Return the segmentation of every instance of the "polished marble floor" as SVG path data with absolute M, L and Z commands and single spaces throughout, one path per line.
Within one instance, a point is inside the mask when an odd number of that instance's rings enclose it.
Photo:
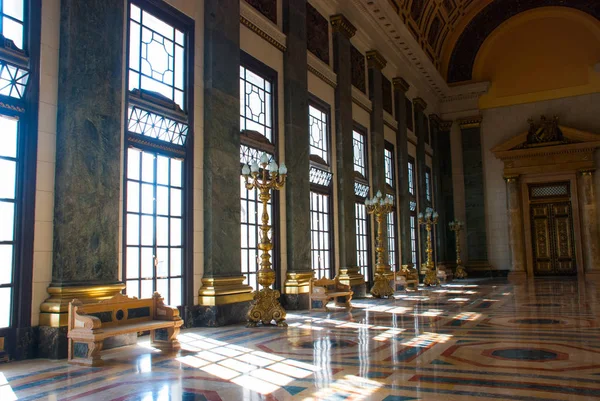
M 421 288 L 415 292 L 397 292 L 393 300 L 354 300 L 352 311 L 334 309 L 327 312 L 289 312 L 287 329 L 273 327 L 246 329 L 243 325 L 185 330 L 179 336 L 183 349 L 176 354 L 165 354 L 150 347 L 147 337 L 140 337 L 139 345 L 104 351 L 106 366 L 99 368 L 71 367 L 64 361 L 34 360 L 0 365 L 0 400 L 201 400 L 205 401 L 270 400 L 382 400 L 389 401 L 412 400 L 600 400 L 600 287 L 573 280 L 539 280 L 521 285 L 514 285 L 502 280 L 476 280 L 458 281 L 436 288 Z

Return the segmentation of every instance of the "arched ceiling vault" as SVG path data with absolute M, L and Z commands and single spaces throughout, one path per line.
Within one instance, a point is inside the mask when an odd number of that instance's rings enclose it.
M 477 54 L 485 40 L 498 26 L 517 14 L 540 7 L 557 6 L 573 8 L 587 13 L 600 21 L 600 0 L 388 0 L 395 9 L 421 47 L 448 83 L 454 83 L 472 80 L 472 71 Z

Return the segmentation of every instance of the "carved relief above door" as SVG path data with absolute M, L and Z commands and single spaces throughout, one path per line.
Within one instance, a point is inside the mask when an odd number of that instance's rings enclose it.
M 563 199 L 550 197 L 544 203 L 544 197 L 534 197 L 533 193 L 555 189 L 559 187 L 564 187 L 567 193 L 569 190 L 569 182 L 559 185 L 536 185 L 530 188 L 530 197 L 531 203 L 530 207 L 531 225 L 531 242 L 533 249 L 534 276 L 543 276 L 577 275 L 577 268 L 573 229 L 573 215 L 570 201 L 567 196 Z

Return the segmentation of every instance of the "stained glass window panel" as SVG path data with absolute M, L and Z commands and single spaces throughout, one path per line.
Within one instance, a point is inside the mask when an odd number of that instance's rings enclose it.
M 392 271 L 397 271 L 397 247 L 396 224 L 396 216 L 395 212 L 392 212 L 387 215 L 388 247 L 388 262 L 391 267 Z
M 386 184 L 391 185 L 389 186 L 394 187 L 394 172 L 393 153 L 390 149 L 385 149 L 384 152 L 384 162 L 385 176 Z
M 186 110 L 184 82 L 185 68 L 185 34 L 148 12 L 132 4 L 130 10 L 129 33 L 129 90 L 142 89 L 155 92 L 175 102 L 182 110 Z M 174 40 L 176 35 L 179 40 Z
M 273 109 L 272 84 L 269 80 L 242 66 L 240 68 L 240 116 L 241 130 L 248 130 L 255 131 L 264 136 L 269 142 L 273 143 Z
M 309 125 L 310 149 L 310 153 L 319 157 L 329 164 L 329 159 L 328 150 L 329 146 L 328 131 L 328 117 L 325 112 L 309 104 Z
M 354 170 L 361 174 L 364 177 L 366 177 L 366 139 L 364 135 L 357 131 L 353 131 L 353 150 L 354 166 Z

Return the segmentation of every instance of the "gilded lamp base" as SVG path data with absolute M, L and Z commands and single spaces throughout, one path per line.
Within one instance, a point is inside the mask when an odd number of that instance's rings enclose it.
M 387 298 L 394 295 L 394 291 L 390 284 L 390 279 L 383 274 L 377 274 L 375 278 L 374 284 L 370 291 L 370 292 L 374 297 L 383 298 Z
M 454 277 L 458 279 L 462 279 L 467 277 L 467 273 L 463 266 L 459 264 L 460 265 L 457 265 L 454 275 Z
M 434 269 L 428 269 L 426 273 L 423 283 L 424 285 L 435 286 L 440 284 L 440 280 L 437 277 L 436 270 Z
M 280 292 L 267 287 L 255 292 L 254 297 L 255 301 L 248 312 L 248 320 L 247 327 L 256 327 L 260 321 L 264 325 L 270 325 L 273 319 L 278 327 L 287 327 L 287 323 L 285 321 L 286 313 L 278 300 L 280 296 Z

